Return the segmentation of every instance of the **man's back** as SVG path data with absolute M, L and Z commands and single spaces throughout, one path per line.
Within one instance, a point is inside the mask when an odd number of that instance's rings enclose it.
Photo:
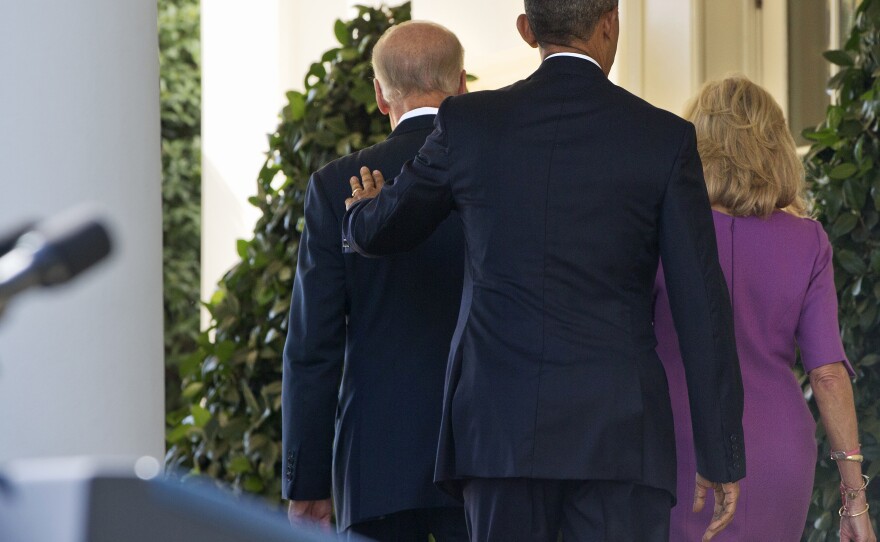
M 351 193 L 347 181 L 363 165 L 397 170 L 417 153 L 433 126 L 433 114 L 404 120 L 386 141 L 327 165 L 312 177 L 306 204 L 306 222 L 291 309 L 290 328 L 285 354 L 285 496 L 309 501 L 329 497 L 331 447 L 337 438 L 332 457 L 338 527 L 343 529 L 354 523 L 408 509 L 458 505 L 431 484 L 449 343 L 458 313 L 461 293 L 464 251 L 460 220 L 452 215 L 420 248 L 390 259 L 368 259 L 356 254 L 343 254 L 340 230 L 345 198 Z M 338 401 L 338 409 L 325 407 Z
M 445 201 L 423 212 L 425 226 L 453 207 L 462 215 L 468 254 L 462 312 L 453 342 L 437 474 L 440 481 L 480 478 L 600 479 L 627 480 L 674 492 L 674 439 L 665 375 L 656 354 L 652 320 L 652 288 L 660 253 L 675 263 L 681 329 L 691 350 L 708 359 L 702 370 L 695 364 L 696 377 L 717 381 L 716 369 L 737 368 L 731 341 L 716 336 L 729 331 L 729 307 L 706 305 L 727 295 L 716 257 L 712 223 L 690 124 L 652 107 L 609 83 L 599 68 L 585 59 L 550 57 L 530 79 L 502 90 L 453 98 L 441 106 L 440 129 L 430 137 L 415 164 L 396 181 L 407 184 L 378 196 L 375 207 L 352 208 L 352 241 L 367 253 L 387 253 L 408 244 L 396 219 L 421 201 Z M 706 469 L 724 480 L 740 469 L 728 459 L 737 444 L 727 437 L 741 438 L 737 413 L 736 376 L 723 373 L 721 389 L 732 400 L 706 424 Z M 408 228 L 416 242 L 422 225 Z

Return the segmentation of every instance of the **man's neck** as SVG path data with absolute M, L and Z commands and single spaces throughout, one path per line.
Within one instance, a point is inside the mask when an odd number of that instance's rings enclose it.
M 588 47 L 584 46 L 564 45 L 566 46 L 549 44 L 540 48 L 542 60 L 551 55 L 561 53 L 570 53 L 581 54 L 595 58 L 594 55 L 590 53 Z
M 429 107 L 438 108 L 442 102 L 447 96 L 444 94 L 435 93 L 430 95 L 423 95 L 406 98 L 395 104 L 391 104 L 389 114 L 392 130 L 396 128 L 400 121 L 400 118 L 407 112 L 423 107 Z
M 599 65 L 603 72 L 608 73 L 608 69 L 604 66 L 603 61 L 594 49 L 589 43 L 576 43 L 578 44 L 560 45 L 548 44 L 539 48 L 542 61 L 553 54 L 564 53 L 571 53 L 585 55 L 593 59 Z

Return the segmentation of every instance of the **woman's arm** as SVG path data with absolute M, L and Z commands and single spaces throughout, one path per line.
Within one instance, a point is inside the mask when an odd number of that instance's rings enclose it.
M 819 366 L 809 373 L 811 385 L 820 411 L 821 419 L 833 451 L 853 451 L 859 448 L 857 423 L 852 388 L 848 371 L 842 362 Z M 848 517 L 867 509 L 866 491 L 860 491 L 855 493 L 855 498 L 846 497 L 846 509 L 841 517 L 841 540 L 846 542 L 850 540 L 876 542 L 868 512 L 854 517 Z M 864 485 L 861 462 L 841 459 L 837 463 L 843 485 L 847 488 L 858 489 Z

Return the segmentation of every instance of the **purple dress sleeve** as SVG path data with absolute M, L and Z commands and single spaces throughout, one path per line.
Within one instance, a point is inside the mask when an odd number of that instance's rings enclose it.
M 841 339 L 838 318 L 838 303 L 834 281 L 834 274 L 832 262 L 832 249 L 827 235 L 818 222 L 814 222 L 818 240 L 818 254 L 814 262 L 811 277 L 803 303 L 796 332 L 796 339 L 801 352 L 801 357 L 805 370 L 809 372 L 821 366 L 842 361 L 851 375 L 855 374 L 845 354 Z

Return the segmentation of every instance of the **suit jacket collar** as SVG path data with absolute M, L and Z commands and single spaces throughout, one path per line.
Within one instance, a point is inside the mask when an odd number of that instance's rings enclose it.
M 604 72 L 594 63 L 587 60 L 574 57 L 564 56 L 560 56 L 544 60 L 539 68 L 534 72 L 530 78 L 540 78 L 559 75 L 581 75 L 593 78 L 606 78 Z
M 434 120 L 437 115 L 432 115 L 421 115 L 407 119 L 397 125 L 397 126 L 388 137 L 388 139 L 407 133 L 419 130 L 433 129 Z

